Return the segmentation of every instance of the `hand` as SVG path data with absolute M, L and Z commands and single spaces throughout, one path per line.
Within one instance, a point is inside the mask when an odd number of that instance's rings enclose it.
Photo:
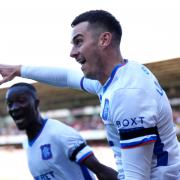
M 20 76 L 21 65 L 8 65 L 0 64 L 0 74 L 2 77 L 2 79 L 0 81 L 0 85 L 6 82 L 11 81 L 14 77 L 19 76 Z

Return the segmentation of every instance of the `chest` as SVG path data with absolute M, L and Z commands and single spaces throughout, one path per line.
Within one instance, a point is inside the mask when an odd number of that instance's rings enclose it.
M 59 166 L 59 162 L 61 162 L 65 161 L 65 154 L 64 150 L 60 148 L 59 144 L 53 141 L 49 138 L 48 137 L 45 139 L 38 139 L 33 145 L 28 147 L 27 151 L 28 163 L 29 168 L 32 174 L 35 176 L 38 174 L 42 174 L 45 172 L 46 172 L 46 176 L 51 176 L 51 174 L 49 173 L 53 172 L 54 167 Z

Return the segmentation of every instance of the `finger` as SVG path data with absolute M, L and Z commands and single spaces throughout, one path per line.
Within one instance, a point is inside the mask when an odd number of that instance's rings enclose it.
M 2 77 L 4 78 L 0 80 L 0 85 L 1 85 L 7 82 L 12 80 L 12 78 L 8 77 Z

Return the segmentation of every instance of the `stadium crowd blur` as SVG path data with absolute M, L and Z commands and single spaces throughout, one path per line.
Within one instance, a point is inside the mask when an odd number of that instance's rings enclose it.
M 78 118 L 71 120 L 63 118 L 55 118 L 57 119 L 64 123 L 69 125 L 79 131 L 90 130 L 103 130 L 104 128 L 104 126 L 100 118 L 101 117 L 95 116 L 83 116 L 85 117 Z M 3 124 L 1 121 L 0 128 L 0 135 L 9 135 L 24 134 L 24 132 L 23 131 L 19 131 L 13 121 L 11 121 L 8 117 L 7 119 L 3 121 Z
M 89 116 L 90 115 L 86 116 L 76 117 L 70 119 L 68 118 L 55 118 L 71 126 L 79 131 L 92 130 L 103 130 L 104 128 L 104 126 L 99 116 L 97 115 L 93 116 Z M 14 123 L 10 118 L 11 117 L 6 117 L 5 120 L 1 121 L 0 126 L 0 135 L 12 135 L 23 134 L 24 132 L 17 129 L 15 124 Z M 174 110 L 173 108 L 173 114 L 174 122 L 177 128 L 177 133 L 180 133 L 180 109 L 175 108 L 177 109 Z

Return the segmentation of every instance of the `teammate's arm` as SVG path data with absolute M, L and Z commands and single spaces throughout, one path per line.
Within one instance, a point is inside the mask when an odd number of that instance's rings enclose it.
M 90 154 L 92 155 L 90 156 L 81 162 L 81 164 L 85 165 L 86 167 L 96 174 L 97 178 L 100 180 L 117 180 L 118 173 L 113 169 L 105 165 L 100 163 L 97 159 L 94 154 Z
M 84 139 L 76 132 L 73 133 L 73 130 L 71 133 L 71 137 L 69 136 L 64 145 L 65 150 L 70 160 L 82 165 L 86 168 L 90 170 L 96 175 L 99 180 L 117 180 L 118 178 L 118 173 L 113 169 L 99 162 L 95 156 L 91 147 L 87 145 Z

